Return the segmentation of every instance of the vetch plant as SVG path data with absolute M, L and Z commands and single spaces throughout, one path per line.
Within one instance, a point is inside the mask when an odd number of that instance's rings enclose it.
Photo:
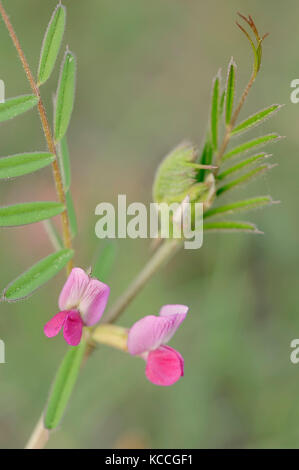
M 53 71 L 61 48 L 66 19 L 65 7 L 59 2 L 52 16 L 45 34 L 36 79 L 33 74 L 5 9 L 0 0 L 0 13 L 19 56 L 32 91 L 30 94 L 8 99 L 0 105 L 0 123 L 37 107 L 48 148 L 41 150 L 0 158 L 0 179 L 7 179 L 31 173 L 47 166 L 52 168 L 57 197 L 57 201 L 27 202 L 0 208 L 0 227 L 19 226 L 43 221 L 45 229 L 54 247 L 54 252 L 37 262 L 4 289 L 1 301 L 12 302 L 26 298 L 66 267 L 67 279 L 59 298 L 59 311 L 45 326 L 45 334 L 49 337 L 55 336 L 62 330 L 69 347 L 54 380 L 47 404 L 27 444 L 27 448 L 41 448 L 47 443 L 51 431 L 60 424 L 81 367 L 99 344 L 106 344 L 125 352 L 142 357 L 146 362 L 146 377 L 155 384 L 165 386 L 173 384 L 183 376 L 184 362 L 180 353 L 166 344 L 187 315 L 188 307 L 181 305 L 165 305 L 158 316 L 146 316 L 135 323 L 129 330 L 113 324 L 156 272 L 183 246 L 184 239 L 161 240 L 148 262 L 124 293 L 108 311 L 101 324 L 97 325 L 105 310 L 110 290 L 104 280 L 115 258 L 114 245 L 108 245 L 90 272 L 73 266 L 73 239 L 78 231 L 71 193 L 71 178 L 70 161 L 66 135 L 70 123 L 74 102 L 75 90 L 76 60 L 74 55 L 67 47 L 62 62 L 59 81 L 54 100 L 54 125 L 52 129 L 48 120 L 40 90 Z M 242 232 L 261 233 L 252 222 L 221 218 L 272 204 L 274 200 L 268 195 L 249 197 L 243 200 L 221 202 L 224 194 L 231 195 L 231 190 L 249 182 L 272 168 L 265 160 L 270 156 L 256 150 L 281 138 L 275 133 L 264 135 L 233 145 L 235 137 L 262 123 L 279 109 L 279 105 L 272 105 L 239 122 L 239 114 L 261 67 L 263 41 L 267 35 L 261 37 L 252 18 L 239 15 L 244 24 L 237 23 L 251 45 L 254 57 L 253 70 L 247 86 L 235 105 L 236 64 L 232 58 L 229 64 L 226 82 L 222 88 L 220 72 L 214 79 L 208 132 L 201 153 L 194 144 L 184 143 L 175 148 L 162 162 L 158 169 L 153 186 L 153 202 L 182 204 L 186 201 L 203 203 L 204 231 Z M 50 219 L 58 214 L 61 220 L 61 237 Z M 176 212 L 172 224 L 181 223 Z

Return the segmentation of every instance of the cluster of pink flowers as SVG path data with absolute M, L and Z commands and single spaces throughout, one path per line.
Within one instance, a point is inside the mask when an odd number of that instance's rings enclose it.
M 167 344 L 187 315 L 188 307 L 183 305 L 166 305 L 161 308 L 159 316 L 149 315 L 136 322 L 129 330 L 127 346 L 130 354 L 143 358 L 146 362 L 146 377 L 153 383 L 157 385 L 168 386 L 178 381 L 184 374 L 184 361 L 180 353 L 167 345 Z M 47 337 L 54 337 L 63 329 L 64 338 L 69 345 L 76 346 L 80 343 L 84 326 L 90 327 L 94 325 L 101 319 L 107 304 L 110 292 L 109 286 L 96 279 L 92 278 L 81 268 L 73 268 L 59 296 L 59 312 L 45 325 L 44 332 Z

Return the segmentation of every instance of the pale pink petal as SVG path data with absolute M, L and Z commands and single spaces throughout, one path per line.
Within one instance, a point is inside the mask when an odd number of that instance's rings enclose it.
M 169 305 L 164 305 L 161 309 L 159 313 L 160 316 L 164 316 L 177 314 L 184 315 L 184 316 L 183 320 L 187 314 L 189 309 L 188 306 L 177 304 L 167 304 Z
M 146 376 L 150 381 L 156 385 L 164 386 L 168 386 L 172 385 L 180 379 L 184 374 L 184 361 L 182 357 L 179 352 L 173 349 L 168 346 L 163 346 L 154 351 L 151 351 L 148 355 L 146 367 Z
M 84 322 L 87 326 L 91 326 L 97 323 L 100 319 L 105 310 L 110 292 L 109 286 L 103 283 L 96 279 L 91 279 L 85 291 L 79 304 L 79 310 L 82 316 Z
M 83 269 L 79 268 L 73 268 L 60 294 L 59 299 L 59 308 L 62 310 L 70 310 L 77 307 L 88 285 L 89 281 L 89 277 Z
M 160 316 L 172 318 L 173 323 L 172 327 L 164 338 L 163 343 L 164 344 L 168 343 L 180 325 L 185 319 L 189 309 L 187 306 L 178 304 L 170 304 L 168 305 L 164 305 L 161 309 L 159 313 Z
M 148 351 L 156 349 L 163 344 L 167 343 L 185 318 L 188 310 L 188 307 L 181 305 L 165 305 L 160 311 L 160 316 L 147 316 L 136 322 L 129 331 L 128 340 L 128 349 L 131 354 L 138 355 Z
M 49 321 L 45 324 L 44 328 L 44 332 L 46 336 L 50 338 L 56 336 L 62 328 L 65 322 L 67 316 L 69 312 L 67 311 L 62 311 L 57 314 Z
M 68 344 L 72 346 L 76 346 L 80 343 L 82 335 L 83 326 L 83 322 L 80 315 L 78 311 L 70 311 L 66 319 L 64 326 L 63 332 L 64 338 Z
M 131 355 L 139 355 L 145 352 L 156 349 L 164 343 L 166 339 L 172 335 L 177 327 L 178 320 L 176 315 L 172 315 L 161 317 L 150 315 L 141 319 L 134 324 L 129 331 L 128 338 L 128 350 Z

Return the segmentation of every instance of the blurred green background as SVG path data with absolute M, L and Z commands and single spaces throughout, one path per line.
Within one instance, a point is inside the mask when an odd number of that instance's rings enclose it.
M 79 234 L 76 240 L 76 264 L 87 268 L 101 244 L 94 234 L 96 204 L 102 201 L 116 202 L 118 194 L 127 194 L 128 201 L 151 202 L 151 188 L 156 167 L 167 152 L 186 137 L 201 146 L 206 130 L 212 78 L 221 66 L 225 77 L 228 62 L 232 54 L 238 65 L 238 93 L 249 79 L 252 58 L 249 46 L 234 24 L 237 11 L 253 15 L 261 32 L 271 32 L 265 43 L 262 69 L 241 117 L 273 103 L 287 103 L 277 115 L 247 137 L 275 131 L 288 137 L 266 151 L 274 152 L 273 161 L 280 164 L 271 173 L 236 193 L 235 197 L 270 193 L 282 204 L 248 215 L 265 232 L 265 236 L 212 234 L 205 236 L 203 248 L 197 251 L 184 250 L 156 276 L 126 311 L 119 323 L 129 327 L 138 317 L 156 313 L 164 303 L 182 303 L 190 306 L 190 315 L 171 342 L 185 357 L 185 377 L 171 388 L 159 388 L 146 381 L 143 361 L 102 346 L 96 352 L 83 370 L 60 429 L 54 433 L 48 448 L 169 447 L 176 448 L 273 448 L 299 447 L 299 367 L 290 362 L 290 341 L 299 336 L 298 291 L 298 189 L 299 107 L 290 102 L 290 81 L 299 77 L 298 46 L 298 1 L 279 2 L 254 0 L 205 1 L 195 0 L 92 0 L 78 1 L 66 0 L 68 18 L 65 42 L 76 53 L 78 60 L 77 99 L 69 133 L 72 164 L 72 190 L 77 210 Z M 6 364 L 0 365 L 0 448 L 23 447 L 45 403 L 52 378 L 67 347 L 61 336 L 49 341 L 43 334 L 43 325 L 57 310 L 57 297 L 64 279 L 62 274 L 25 302 L 1 305 L 0 336 L 6 343 Z M 1 288 L 52 249 L 40 225 L 1 231 Z M 42 36 L 56 1 L 3 0 L 30 63 L 36 71 Z M 1 155 L 46 148 L 37 114 L 33 111 L 0 126 Z M 150 256 L 150 241 L 123 240 L 118 242 L 117 259 L 109 280 L 112 290 L 110 302 L 121 293 Z M 0 204 L 36 200 L 47 200 L 55 197 L 51 172 L 45 169 L 36 174 L 0 184 Z M 5 81 L 7 98 L 28 92 L 29 88 L 15 51 L 2 22 L 0 26 L 0 78 Z M 58 75 L 57 69 L 42 91 L 52 121 L 51 96 L 56 87 Z

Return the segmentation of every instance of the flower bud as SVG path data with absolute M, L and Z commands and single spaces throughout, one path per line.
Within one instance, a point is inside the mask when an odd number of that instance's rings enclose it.
M 211 180 L 202 182 L 198 182 L 198 174 L 201 169 L 211 169 L 216 167 L 208 165 L 202 165 L 196 162 L 198 154 L 194 146 L 187 142 L 183 142 L 165 157 L 158 168 L 153 187 L 153 196 L 154 202 L 159 203 L 163 202 L 168 204 L 177 203 L 181 203 L 188 197 L 191 202 L 204 202 L 207 197 L 211 199 Z

